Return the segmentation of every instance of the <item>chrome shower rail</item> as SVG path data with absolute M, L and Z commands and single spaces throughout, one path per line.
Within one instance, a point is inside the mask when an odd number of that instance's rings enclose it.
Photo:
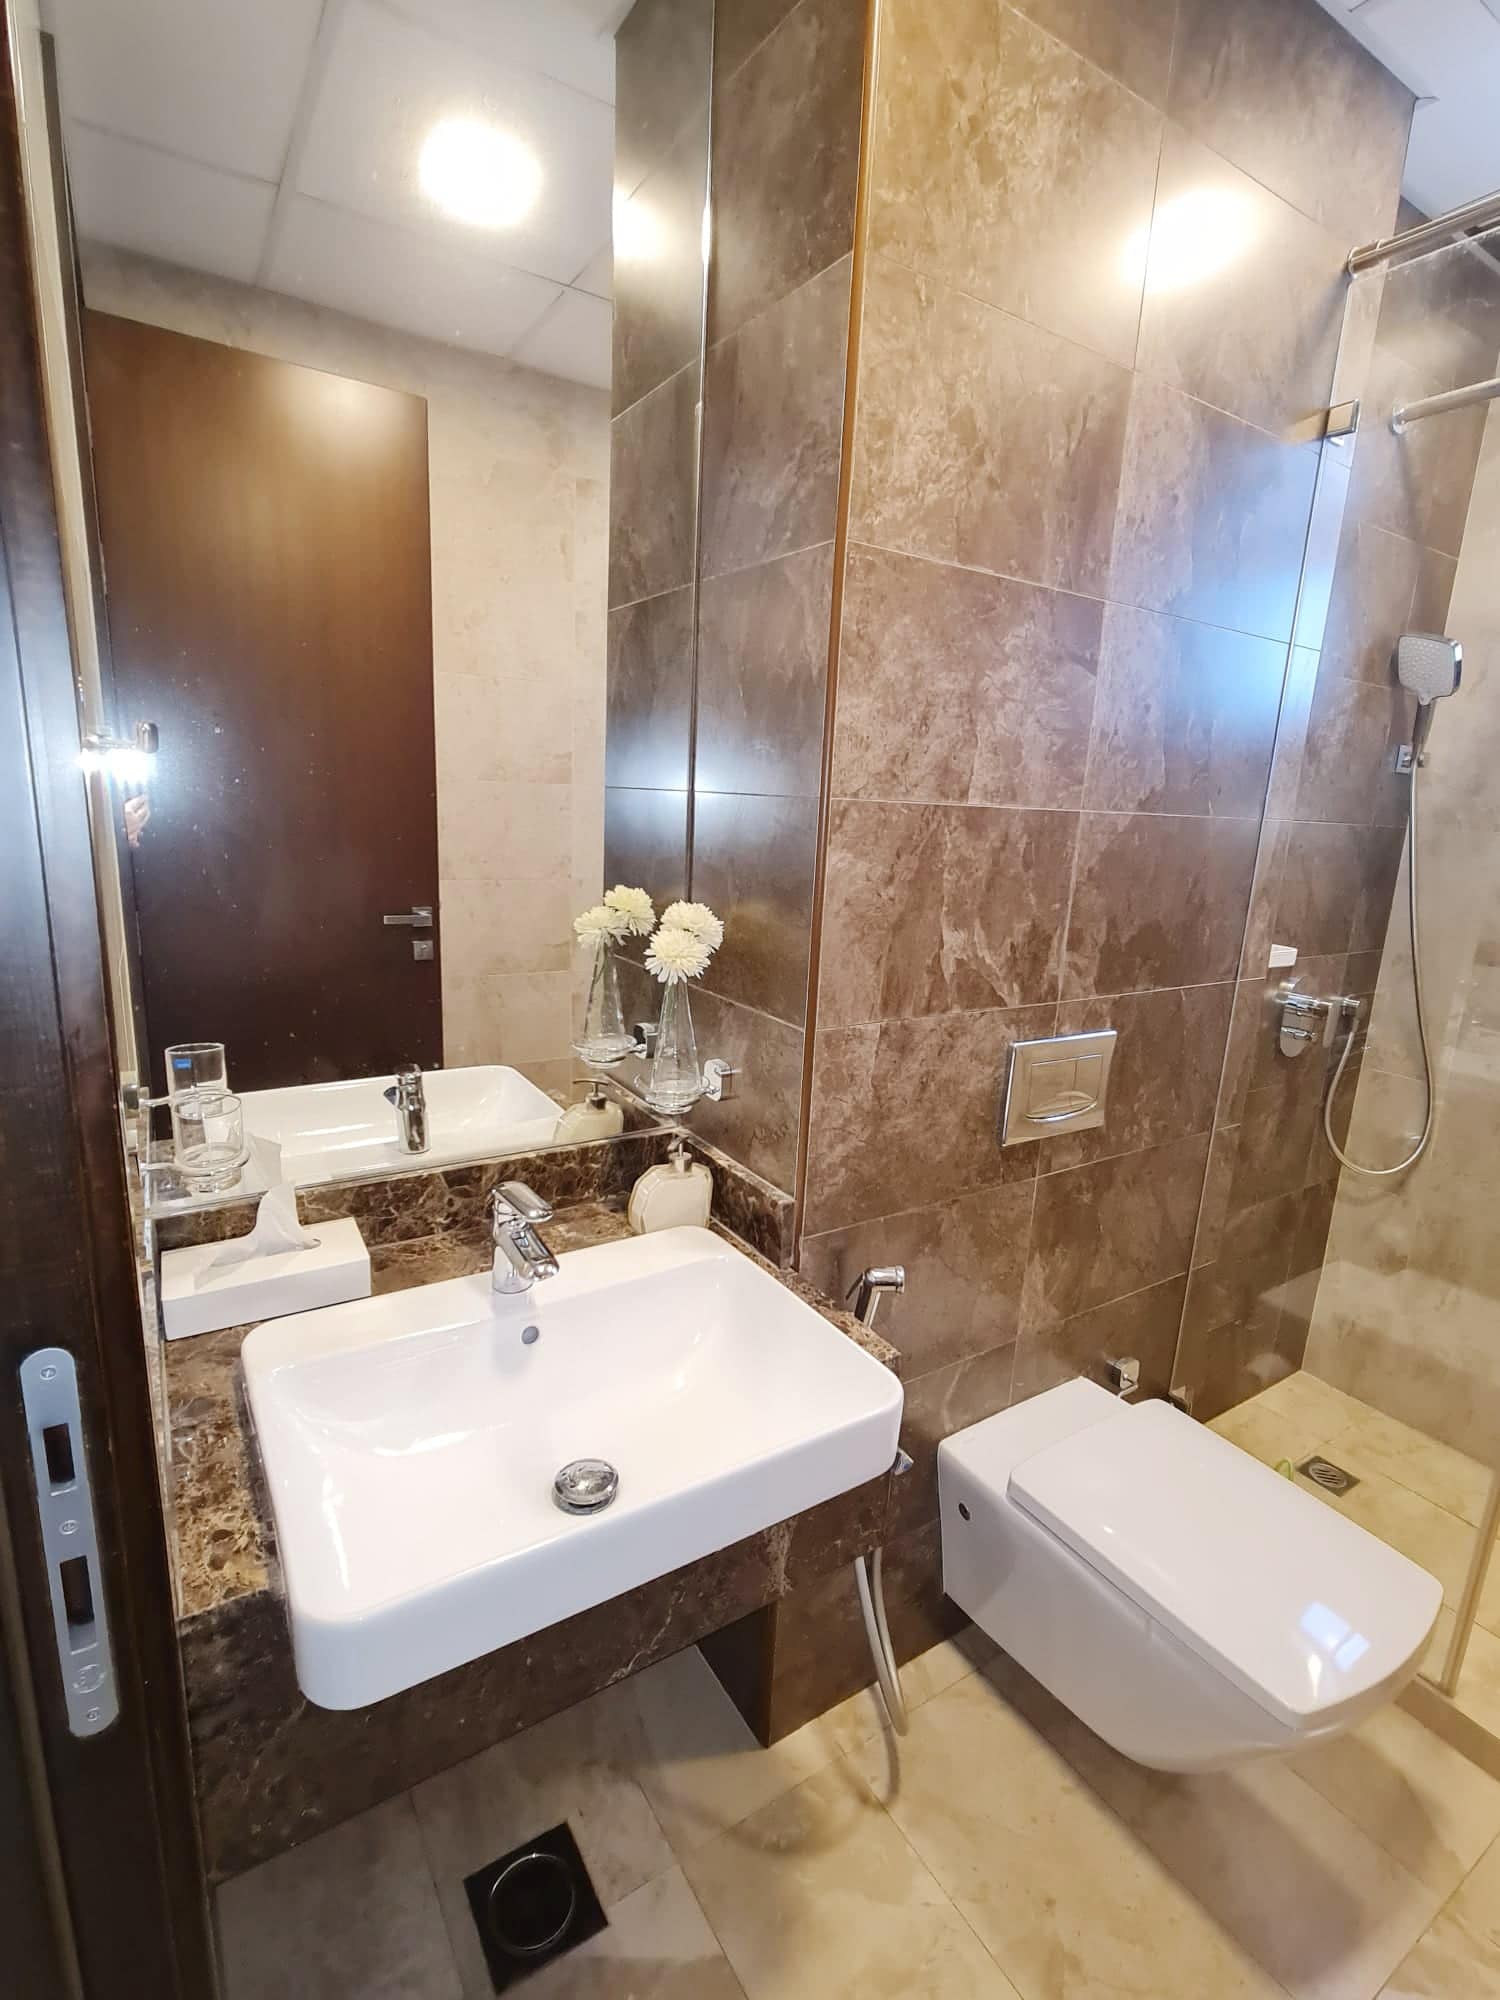
M 1410 424 L 1427 418 L 1500 398 L 1500 376 L 1396 406 L 1392 411 L 1391 429 L 1400 435 Z
M 1500 190 L 1406 230 L 1354 249 L 1346 262 L 1349 275 L 1358 275 L 1398 255 L 1417 252 L 1443 243 L 1465 230 L 1482 228 L 1500 221 Z

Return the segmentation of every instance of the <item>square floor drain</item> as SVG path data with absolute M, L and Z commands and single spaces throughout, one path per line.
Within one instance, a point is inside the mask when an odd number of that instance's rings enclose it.
M 565 1822 L 526 1842 L 466 1878 L 464 1884 L 495 1992 L 505 1993 L 530 1972 L 558 1958 L 605 1928 L 607 1921 L 574 1838 Z
M 1360 1483 L 1359 1478 L 1338 1465 L 1319 1456 L 1313 1455 L 1297 1467 L 1297 1471 L 1322 1489 L 1336 1496 L 1344 1496 Z

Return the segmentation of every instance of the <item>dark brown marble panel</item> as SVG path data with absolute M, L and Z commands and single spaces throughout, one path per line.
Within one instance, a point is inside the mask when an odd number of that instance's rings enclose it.
M 1191 1391 L 1193 1415 L 1205 1423 L 1284 1378 L 1292 1369 L 1278 1347 L 1279 1315 L 1270 1301 L 1257 1303 L 1248 1321 L 1232 1320 L 1212 1330 L 1185 1329 L 1180 1342 L 1177 1365 L 1177 1385 Z
M 1109 594 L 1121 601 L 1285 642 L 1291 634 L 1318 462 L 1314 448 L 1283 442 L 1202 403 L 1138 375 L 1132 395 Z
M 1129 365 L 1133 363 L 1162 129 L 1162 118 L 1138 96 L 1016 11 L 985 0 L 884 0 L 871 200 L 871 246 L 894 261 Z M 1142 246 L 1139 261 L 1121 253 L 1134 241 Z
M 1184 1343 L 1232 1324 L 1247 1326 L 1257 1321 L 1273 1335 L 1279 1308 L 1277 1294 L 1287 1272 L 1301 1206 L 1301 1189 L 1241 1207 L 1224 1222 L 1212 1261 L 1196 1266 L 1191 1275 L 1183 1322 Z
M 1389 688 L 1393 681 L 1392 654 L 1398 635 L 1414 626 L 1410 614 L 1424 552 L 1418 544 L 1374 524 L 1349 517 L 1346 521 L 1332 588 L 1322 648 L 1323 661 L 1339 676 Z M 1430 629 L 1442 630 L 1441 621 Z
M 1409 739 L 1416 702 L 1398 686 L 1343 679 L 1325 668 L 1319 675 L 1311 707 L 1295 809 L 1296 819 L 1404 825 L 1409 803 L 1409 782 L 1393 768 L 1397 748 Z
M 906 1383 L 900 1445 L 914 1461 L 910 1470 L 892 1481 L 889 1523 L 892 1533 L 907 1531 L 935 1518 L 938 1512 L 937 1447 L 944 1438 L 1007 1407 L 1011 1399 L 1015 1342 L 1010 1342 L 943 1367 Z
M 1118 995 L 1107 999 L 1065 1002 L 1058 1011 L 1057 1034 L 1091 1032 L 1113 1026 L 1119 1036 L 1111 1073 L 1105 1126 L 1041 1142 L 1039 1172 L 1045 1174 L 1113 1155 L 1135 1152 L 1211 1128 L 1227 1044 L 1234 987 L 1223 984 Z
M 1359 829 L 1359 886 L 1349 947 L 1352 953 L 1380 951 L 1384 945 L 1393 902 L 1398 885 L 1407 831 L 1403 826 L 1382 825 Z
M 627 194 L 617 191 L 614 213 L 612 408 L 617 415 L 697 358 L 702 344 L 704 304 L 703 210 L 707 193 L 708 123 L 706 105 L 643 180 Z
M 1075 813 L 968 806 L 907 805 L 840 800 L 832 808 L 828 842 L 819 1020 L 830 1028 L 902 1016 L 979 1008 L 1028 1006 L 1056 999 L 1077 825 Z
M 1056 1009 L 1045 1006 L 1002 1012 L 956 1013 L 818 1033 L 814 1066 L 805 1229 L 814 1234 L 907 1209 L 914 1200 L 936 1204 L 987 1186 L 1030 1178 L 1036 1172 L 1035 1147 L 1000 1148 L 997 1140 L 1000 1092 L 1014 1041 L 1051 1033 Z
M 1199 1134 L 1149 1150 L 1042 1177 L 1038 1182 L 1029 1261 L 1023 1289 L 1022 1330 L 1024 1336 L 1160 1283 L 1188 1269 L 1208 1153 L 1208 1136 Z
M 1105 594 L 1131 378 L 1128 371 L 1074 344 L 875 256 L 867 270 L 851 533 L 855 539 L 1093 595 Z
M 800 1269 L 829 1297 L 842 1300 L 868 1266 L 898 1263 L 906 1270 L 906 1293 L 881 1301 L 877 1325 L 901 1352 L 903 1377 L 913 1378 L 1003 1345 L 1015 1337 L 1029 1237 L 1033 1183 L 988 1188 L 938 1206 L 901 1213 L 803 1239 Z
M 1248 1091 L 1237 1127 L 1226 1231 L 1233 1229 L 1238 1214 L 1285 1194 L 1299 1193 L 1307 1179 L 1309 1158 L 1320 1127 L 1326 1068 L 1314 1053 L 1298 1061 L 1283 1058 L 1281 1069 L 1269 1084 Z
M 1107 1363 L 1128 1356 L 1140 1361 L 1141 1396 L 1164 1397 L 1172 1386 L 1172 1371 L 1187 1281 L 1181 1274 L 1127 1298 L 1120 1299 L 1026 1335 L 1017 1342 L 1012 1399 L 1016 1403 L 1082 1375 L 1110 1389 L 1115 1388 Z
M 604 798 L 604 880 L 645 888 L 658 910 L 687 893 L 687 796 L 686 792 L 606 787 Z
M 609 602 L 614 607 L 668 591 L 691 582 L 696 508 L 698 365 L 696 360 L 614 419 L 611 431 Z
M 1236 975 L 1259 835 L 1257 821 L 1085 813 L 1082 820 L 1062 991 L 1071 997 L 1220 982 Z
M 617 186 L 629 193 L 661 158 L 690 122 L 705 121 L 709 101 L 715 0 L 634 0 L 615 37 L 615 176 Z
M 689 782 L 693 655 L 693 607 L 691 586 L 613 610 L 608 615 L 605 784 L 617 787 L 685 792 Z
M 1328 407 L 1344 317 L 1349 243 L 1344 234 L 1327 230 L 1171 125 L 1164 144 L 1137 365 L 1171 386 L 1278 435 L 1288 434 Z
M 701 574 L 713 576 L 830 540 L 835 524 L 841 443 L 851 264 L 844 258 L 708 351 L 705 379 L 703 506 L 700 553 Z
M 725 938 L 703 979 L 706 987 L 718 994 L 800 1027 L 806 1016 L 818 811 L 816 798 L 786 798 L 698 791 L 695 800 L 693 887 L 695 896 L 707 902 L 725 922 Z
M 1070 807 L 1081 798 L 1097 672 L 1102 612 L 1098 602 L 975 571 L 874 549 L 854 548 L 846 572 L 833 778 L 834 795 L 979 804 Z
M 1393 224 L 1413 102 L 1410 92 L 1312 0 L 1254 0 L 1229 8 L 1219 0 L 1181 0 L 1168 109 L 1201 140 L 1352 244 L 1387 233 Z
M 1285 820 L 1292 811 L 1300 781 L 1313 693 L 1319 672 L 1319 655 L 1314 651 L 1294 646 L 1290 651 L 1277 728 L 1271 775 L 1265 799 L 1265 815 L 1268 820 Z
M 714 256 L 709 319 L 709 342 L 718 341 L 850 252 L 853 244 L 855 189 L 859 151 L 865 10 L 847 0 L 802 0 L 715 93 L 713 143 Z
M 1361 892 L 1361 829 L 1346 824 L 1298 822 L 1287 825 L 1278 843 L 1279 852 L 1273 878 L 1266 883 L 1275 940 L 1294 946 L 1301 953 L 1320 957 L 1348 951 Z
M 797 4 L 797 0 L 715 0 L 714 67 L 716 86 L 731 76 L 775 29 Z
M 816 797 L 820 786 L 832 585 L 832 545 L 828 544 L 704 582 L 700 593 L 697 697 L 696 778 L 705 791 Z
M 793 1205 L 791 1197 L 692 1133 L 688 1134 L 689 1150 L 713 1170 L 715 1177 L 713 1213 L 716 1224 L 785 1275 L 792 1258 Z
M 702 989 L 693 992 L 692 1004 L 700 1058 L 722 1058 L 740 1070 L 735 1097 L 717 1104 L 704 1098 L 692 1109 L 691 1120 L 694 1131 L 780 1190 L 790 1192 L 794 1186 L 800 1105 L 804 1035 L 802 1029 Z
M 1152 104 L 1163 105 L 1169 82 L 1177 0 L 1019 0 L 1019 10 L 1094 64 L 1114 76 Z
M 1261 812 L 1275 740 L 1287 651 L 1282 643 L 1112 604 L 1106 610 L 1085 804 L 1100 810 L 1248 817 Z

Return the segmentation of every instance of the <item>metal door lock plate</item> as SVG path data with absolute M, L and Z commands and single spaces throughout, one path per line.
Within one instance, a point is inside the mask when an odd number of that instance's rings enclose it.
M 1109 1075 L 1117 1042 L 1117 1030 L 1105 1030 L 1018 1042 L 1013 1046 L 1001 1122 L 1001 1146 L 1008 1146 L 1104 1125 Z

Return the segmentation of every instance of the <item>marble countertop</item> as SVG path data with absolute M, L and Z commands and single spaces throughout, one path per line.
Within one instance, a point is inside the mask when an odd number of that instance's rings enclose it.
M 173 1478 L 172 1510 L 177 1551 L 181 1617 L 185 1619 L 278 1587 L 274 1537 L 244 1396 L 238 1357 L 248 1324 L 166 1344 L 165 1367 Z M 374 1295 L 480 1272 L 490 1265 L 491 1249 L 487 1231 L 451 1231 L 370 1249 Z M 546 1226 L 547 1243 L 560 1254 L 629 1235 L 623 1211 L 612 1203 L 592 1202 L 559 1212 Z M 900 1357 L 889 1343 L 835 1306 L 793 1272 L 780 1270 L 730 1236 L 737 1247 L 897 1374 Z

